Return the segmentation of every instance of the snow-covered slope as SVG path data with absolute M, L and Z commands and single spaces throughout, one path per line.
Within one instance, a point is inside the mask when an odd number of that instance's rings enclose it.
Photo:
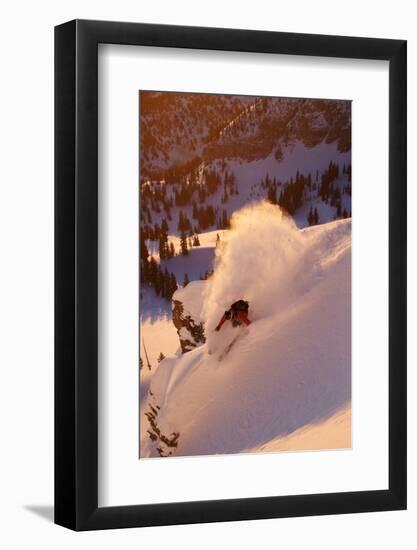
M 267 200 L 286 209 L 300 228 L 351 216 L 351 107 L 349 101 L 183 93 L 159 92 L 140 92 L 140 220 L 141 234 L 152 257 L 158 261 L 161 230 L 168 236 L 169 255 L 162 255 L 161 267 L 176 276 L 177 283 L 206 277 L 212 268 L 213 246 L 204 246 L 202 239 L 228 228 L 230 219 L 234 212 L 254 202 Z M 191 251 L 187 258 L 180 257 L 179 236 L 193 240 L 195 235 L 199 235 L 201 246 Z
M 162 177 L 169 169 L 188 164 L 192 165 L 202 160 L 207 162 L 223 158 L 238 158 L 247 162 L 273 155 L 278 159 L 282 158 L 288 144 L 298 140 L 310 149 L 321 143 L 336 143 L 340 152 L 350 151 L 350 102 L 318 99 L 281 98 L 211 94 L 202 94 L 175 92 L 140 92 L 141 143 L 140 148 L 142 178 Z
M 217 137 L 223 128 L 242 113 L 248 105 L 252 104 L 254 98 L 247 96 L 230 96 L 210 94 L 197 94 L 178 92 L 145 92 L 140 92 L 140 103 L 141 141 L 140 148 L 142 175 L 151 176 L 174 166 L 190 162 L 202 155 L 205 145 Z
M 267 199 L 274 188 L 275 201 L 279 202 L 282 194 L 299 175 L 311 179 L 311 183 L 305 183 L 300 203 L 292 214 L 299 228 L 309 225 L 308 216 L 310 207 L 318 209 L 319 223 L 325 223 L 338 218 L 351 216 L 351 174 L 341 172 L 351 165 L 351 151 L 340 152 L 336 143 L 320 143 L 313 148 L 306 147 L 301 141 L 296 140 L 284 147 L 284 156 L 278 160 L 272 152 L 268 156 L 248 161 L 236 158 L 221 161 L 217 160 L 200 164 L 200 178 L 190 178 L 189 184 L 180 184 L 177 180 L 147 182 L 141 186 L 141 227 L 147 230 L 165 222 L 168 226 L 170 238 L 175 243 L 177 252 L 180 247 L 173 237 L 181 235 L 179 228 L 180 216 L 184 216 L 191 223 L 186 235 L 194 233 L 203 234 L 212 229 L 219 231 L 225 227 L 221 221 L 225 213 L 228 220 L 233 212 L 253 202 Z M 340 173 L 332 182 L 330 197 L 324 198 L 321 189 L 321 181 L 331 162 L 339 165 Z M 205 195 L 204 201 L 200 203 L 199 194 L 200 188 L 206 188 L 204 175 L 211 172 L 217 173 L 222 182 L 214 192 Z M 215 213 L 212 222 L 201 228 L 201 217 L 197 210 L 212 208 Z M 186 204 L 177 205 L 175 198 L 180 189 L 187 189 L 189 194 Z M 233 188 L 225 186 L 226 174 L 233 177 Z M 158 242 L 148 242 L 149 249 L 157 246 Z M 164 208 L 164 204 L 170 204 L 169 209 Z M 333 192 L 337 189 L 338 196 Z
M 351 220 L 342 220 L 301 230 L 275 206 L 263 204 L 245 209 L 234 216 L 231 230 L 217 249 L 214 275 L 204 284 L 202 317 L 205 325 L 206 343 L 187 353 L 166 358 L 160 364 L 152 379 L 147 400 L 141 408 L 141 457 L 180 455 L 197 455 L 247 452 L 252 450 L 311 449 L 319 436 L 320 448 L 334 448 L 335 430 L 339 441 L 350 442 L 350 422 L 333 420 L 337 414 L 349 415 L 351 390 L 350 381 L 351 343 L 350 332 L 350 272 Z M 212 330 L 226 307 L 239 297 L 250 301 L 250 317 L 253 322 L 220 362 L 219 357 L 239 330 L 226 325 L 219 334 Z M 306 428 L 312 436 L 306 437 Z
M 346 449 L 351 447 L 351 408 L 349 404 L 347 407 L 341 410 L 322 422 L 307 425 L 286 436 L 276 438 L 265 444 L 248 451 L 250 452 L 275 452 L 305 450 L 315 450 Z
M 199 234 L 200 245 L 197 247 L 190 248 L 187 257 L 179 254 L 168 260 L 163 260 L 160 265 L 175 273 L 177 279 L 181 284 L 186 273 L 191 280 L 199 280 L 207 271 L 212 271 L 214 258 L 217 235 L 221 238 L 226 232 L 219 230 L 205 233 Z M 174 235 L 169 235 L 169 241 L 173 243 L 178 252 L 180 249 L 180 239 Z

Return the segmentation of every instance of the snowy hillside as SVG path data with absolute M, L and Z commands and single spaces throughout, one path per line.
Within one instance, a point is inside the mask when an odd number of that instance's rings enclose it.
M 265 199 L 274 204 L 278 204 L 293 216 L 300 228 L 351 216 L 351 117 L 350 102 L 346 101 L 175 93 L 140 92 L 140 170 L 141 230 L 145 240 L 158 243 L 161 232 L 176 236 L 184 235 L 190 237 L 211 231 L 227 229 L 233 212 L 252 202 Z
M 169 177 L 178 172 L 182 166 L 186 171 L 200 163 L 225 158 L 237 158 L 247 162 L 273 154 L 277 160 L 282 160 L 287 145 L 299 140 L 308 148 L 313 148 L 320 143 L 336 143 L 339 152 L 350 151 L 350 103 L 346 101 L 288 98 L 275 98 L 213 94 L 140 92 L 141 143 L 140 152 L 142 179 Z
M 162 172 L 177 165 L 183 165 L 192 161 L 196 157 L 202 155 L 205 145 L 217 137 L 223 128 L 242 113 L 253 102 L 253 98 L 242 96 L 227 96 L 202 94 L 176 93 L 140 92 L 141 147 L 141 161 L 142 173 L 148 177 L 160 176 Z
M 216 256 L 213 276 L 197 285 L 190 284 L 174 295 L 178 302 L 185 303 L 188 317 L 196 316 L 204 323 L 205 340 L 183 355 L 179 351 L 161 361 L 149 381 L 147 397 L 141 401 L 141 457 L 188 455 L 324 448 L 350 446 L 351 350 L 350 333 L 350 303 L 351 289 L 350 272 L 351 226 L 350 218 L 300 230 L 277 206 L 264 203 L 241 210 L 233 216 L 231 230 L 224 233 L 221 243 L 214 248 Z M 225 309 L 238 298 L 249 300 L 251 325 L 244 329 L 225 326 L 219 334 L 213 330 Z M 223 351 L 239 335 L 228 353 Z
M 349 404 L 347 407 L 339 411 L 324 421 L 307 425 L 286 436 L 276 438 L 265 444 L 249 450 L 251 452 L 279 452 L 288 451 L 315 450 L 345 449 L 351 447 L 351 408 Z
M 141 457 L 344 447 L 350 445 L 350 315 L 351 107 L 349 101 L 153 92 L 140 92 L 140 413 Z M 226 308 L 239 299 L 249 300 L 251 325 L 246 329 L 232 329 L 228 322 L 219 333 L 213 331 Z

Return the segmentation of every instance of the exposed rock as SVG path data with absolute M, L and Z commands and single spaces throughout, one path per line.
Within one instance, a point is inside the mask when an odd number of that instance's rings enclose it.
M 201 319 L 201 313 L 203 302 L 202 298 L 205 284 L 205 281 L 192 281 L 185 287 L 179 289 L 174 293 L 172 302 L 173 304 L 172 314 L 173 322 L 178 332 L 182 353 L 185 353 L 205 343 L 204 325 Z M 174 427 L 166 427 L 163 432 L 158 423 L 158 416 L 161 410 L 161 406 L 158 402 L 154 393 L 150 390 L 148 396 L 147 410 L 143 413 L 148 423 L 147 433 L 152 443 L 153 453 L 155 452 L 162 457 L 168 457 L 176 454 L 180 436 L 179 430 Z M 169 362 L 173 358 L 165 358 L 160 363 L 159 369 L 165 370 Z
M 161 457 L 172 456 L 178 445 L 179 436 L 180 436 L 179 432 L 173 432 L 168 436 L 162 433 L 157 423 L 157 419 L 159 406 L 153 407 L 151 403 L 149 403 L 149 411 L 144 413 L 145 417 L 147 418 L 149 425 L 147 432 L 151 441 L 157 445 L 156 450 Z
M 180 342 L 182 352 L 185 353 L 201 345 L 205 342 L 204 325 L 201 319 L 202 297 L 205 281 L 194 281 L 185 287 L 176 291 L 173 297 L 173 307 L 172 314 L 173 322 L 177 330 Z

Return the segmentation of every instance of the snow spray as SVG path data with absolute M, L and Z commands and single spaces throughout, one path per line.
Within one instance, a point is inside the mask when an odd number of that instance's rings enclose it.
M 239 299 L 247 300 L 250 304 L 249 317 L 252 321 L 270 316 L 288 305 L 299 290 L 300 275 L 312 265 L 312 258 L 308 259 L 305 253 L 305 240 L 291 218 L 279 207 L 266 202 L 261 202 L 242 209 L 234 213 L 231 220 L 231 228 L 216 250 L 214 275 L 208 280 L 203 297 L 203 309 L 202 313 L 206 328 L 206 334 L 209 344 L 215 327 L 223 313 L 235 301 Z

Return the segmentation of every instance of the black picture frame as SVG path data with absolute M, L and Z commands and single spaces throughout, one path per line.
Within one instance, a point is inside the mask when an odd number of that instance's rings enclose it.
M 55 523 L 76 530 L 87 530 L 177 524 L 394 510 L 406 509 L 406 112 L 406 41 L 214 28 L 205 28 L 97 21 L 75 20 L 55 27 Z M 388 60 L 389 66 L 389 488 L 385 490 L 238 499 L 110 507 L 98 507 L 98 313 L 98 44 L 137 45 L 212 50 L 215 56 L 215 50 L 378 60 Z

